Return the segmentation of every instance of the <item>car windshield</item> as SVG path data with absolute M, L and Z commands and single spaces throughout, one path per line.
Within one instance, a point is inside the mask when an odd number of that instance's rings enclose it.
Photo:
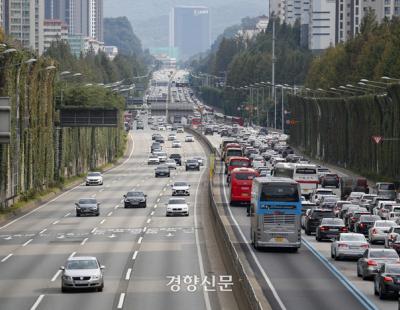
M 394 259 L 399 258 L 399 257 L 395 250 L 379 250 L 373 249 L 375 250 L 371 250 L 370 253 L 369 257 L 372 258 L 392 258 Z
M 143 196 L 143 193 L 139 192 L 128 192 L 127 195 L 128 197 Z
M 188 159 L 187 162 L 190 163 L 198 163 L 198 160 L 194 159 Z
M 377 221 L 376 223 L 375 221 L 375 226 L 378 227 L 390 227 L 398 225 L 395 222 L 391 221 Z
M 296 174 L 316 174 L 316 169 L 312 168 L 297 168 L 296 170 Z
M 321 225 L 344 225 L 344 223 L 342 219 L 336 218 L 323 218 L 321 222 Z
M 320 195 L 331 195 L 334 193 L 330 190 L 325 190 L 327 191 L 321 190 L 320 190 L 315 194 Z
M 346 234 L 341 234 L 340 239 L 342 241 L 366 241 L 365 236 L 364 236 L 360 234 L 348 234 L 344 233 Z
M 182 199 L 171 199 L 170 201 L 169 199 L 169 204 L 186 204 L 186 201 Z
M 327 218 L 331 218 L 335 217 L 334 213 L 331 211 L 330 211 L 317 210 L 313 212 L 313 218 L 318 219 Z
M 360 222 L 374 222 L 381 219 L 380 218 L 379 216 L 369 215 L 362 215 L 360 218 Z
M 73 270 L 84 269 L 98 269 L 98 264 L 96 260 L 91 259 L 89 260 L 76 260 L 68 261 L 66 268 L 67 269 Z
M 101 176 L 101 173 L 97 172 L 89 172 L 88 175 L 89 176 L 91 177 L 96 176 Z
M 96 199 L 80 199 L 79 202 L 79 204 L 95 204 L 97 203 Z
M 385 271 L 386 273 L 395 274 L 400 274 L 400 266 L 398 265 L 386 265 L 386 269 Z
M 174 186 L 187 186 L 187 183 L 185 182 L 176 182 L 175 181 Z

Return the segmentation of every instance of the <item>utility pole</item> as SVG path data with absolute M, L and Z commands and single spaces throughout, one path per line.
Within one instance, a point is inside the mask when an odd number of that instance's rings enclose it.
M 277 126 L 277 112 L 276 99 L 275 80 L 275 64 L 276 60 L 275 53 L 275 18 L 273 14 L 272 18 L 273 26 L 272 49 L 272 96 L 274 104 L 274 127 L 276 130 Z

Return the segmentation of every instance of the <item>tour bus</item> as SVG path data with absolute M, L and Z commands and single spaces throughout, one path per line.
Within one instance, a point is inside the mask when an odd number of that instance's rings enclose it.
M 230 180 L 231 180 L 230 185 L 230 204 L 241 203 L 245 204 L 249 204 L 251 196 L 252 180 L 259 175 L 255 169 L 249 168 L 236 168 L 231 171 Z
M 306 196 L 304 197 L 309 197 L 315 188 L 316 189 L 318 186 L 319 180 L 317 172 L 317 166 L 312 164 L 295 164 L 293 179 L 300 184 L 301 190 L 301 195 Z
M 289 248 L 296 252 L 301 245 L 301 219 L 302 207 L 300 195 L 300 185 L 293 180 L 288 178 L 268 177 L 262 177 L 253 179 L 251 198 L 251 237 L 252 243 L 255 249 L 263 247 Z
M 281 177 L 293 179 L 294 173 L 295 165 L 291 163 L 277 163 L 274 167 L 272 171 L 272 175 L 275 177 Z

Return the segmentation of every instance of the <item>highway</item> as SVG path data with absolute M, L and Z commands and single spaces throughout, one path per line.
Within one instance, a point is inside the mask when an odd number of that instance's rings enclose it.
M 104 185 L 87 187 L 82 184 L 65 192 L 51 201 L 24 215 L 0 227 L 0 309 L 6 309 L 144 309 L 238 309 L 232 291 L 221 291 L 217 283 L 210 285 L 210 291 L 203 290 L 201 284 L 207 275 L 209 281 L 214 275 L 218 283 L 219 276 L 228 274 L 224 267 L 207 220 L 208 196 L 203 194 L 207 188 L 208 166 L 202 167 L 200 172 L 194 171 L 185 172 L 183 166 L 172 172 L 170 178 L 154 178 L 154 166 L 146 165 L 151 142 L 151 132 L 146 125 L 146 130 L 134 131 L 129 134 L 129 155 L 122 164 L 104 174 Z M 59 268 L 70 256 L 95 255 L 102 265 L 106 266 L 104 278 L 105 283 L 104 292 L 81 292 L 61 293 Z M 165 217 L 165 204 L 171 194 L 170 183 L 176 180 L 183 180 L 191 183 L 191 195 L 187 199 L 190 203 L 190 217 Z M 75 203 L 78 198 L 94 197 L 102 204 L 100 217 L 75 217 Z M 133 209 L 123 209 L 123 195 L 130 190 L 143 190 L 147 196 L 147 208 Z M 197 141 L 193 143 L 183 143 L 179 151 L 184 158 L 196 155 L 208 158 L 202 146 Z M 175 293 L 168 284 L 173 277 L 181 277 L 181 287 Z M 170 142 L 166 141 L 164 149 L 170 154 Z M 178 139 L 184 140 L 184 133 L 178 135 Z M 190 276 L 183 283 L 183 276 Z
M 303 243 L 297 254 L 267 250 L 255 251 L 250 244 L 250 221 L 246 214 L 246 207 L 235 206 L 226 208 L 241 247 L 256 274 L 259 274 L 258 283 L 264 288 L 264 292 L 276 309 L 365 309 L 393 309 L 397 308 L 397 302 L 392 300 L 380 300 L 373 292 L 373 281 L 364 281 L 356 276 L 356 261 L 341 261 L 337 262 L 330 258 L 330 242 L 317 242 L 314 236 L 307 236 L 302 232 Z M 337 278 L 329 269 L 331 265 L 335 266 L 342 276 L 355 286 L 356 290 L 361 292 L 372 302 L 370 306 L 363 304 L 356 295 L 351 293 L 342 280 Z M 224 174 L 220 174 L 219 189 L 224 205 L 228 206 L 229 189 L 226 185 Z M 222 140 L 217 133 L 212 136 L 205 136 L 217 150 Z M 315 248 L 316 255 L 309 248 Z M 321 262 L 321 259 L 329 262 L 328 264 Z M 222 172 L 222 167 L 218 170 Z

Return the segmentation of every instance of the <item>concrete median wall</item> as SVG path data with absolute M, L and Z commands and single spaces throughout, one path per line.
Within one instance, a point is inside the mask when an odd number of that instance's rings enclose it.
M 223 207 L 219 206 L 213 194 L 213 182 L 209 182 L 210 190 L 210 204 L 214 217 L 215 221 L 214 225 L 216 233 L 217 239 L 221 247 L 221 252 L 225 254 L 225 259 L 227 260 L 227 264 L 231 266 L 230 270 L 238 281 L 235 283 L 240 285 L 238 292 L 244 296 L 247 304 L 245 308 L 247 309 L 258 310 L 263 309 L 257 297 L 243 263 L 236 249 L 226 226 L 228 224 L 223 222 L 223 214 L 224 212 Z M 205 144 L 209 148 L 210 152 L 217 157 L 219 155 L 217 149 L 199 132 L 190 128 L 186 128 L 186 131 L 192 134 Z

